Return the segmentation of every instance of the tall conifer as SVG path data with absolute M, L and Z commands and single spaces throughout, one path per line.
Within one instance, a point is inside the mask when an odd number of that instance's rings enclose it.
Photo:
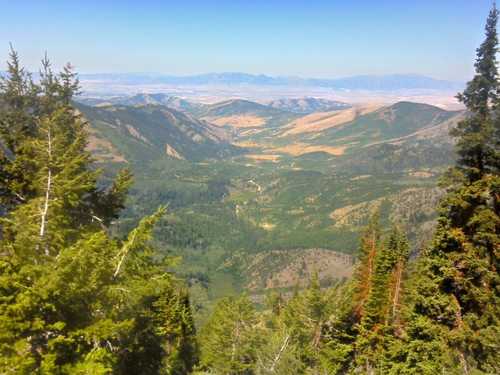
M 53 75 L 48 59 L 43 59 L 40 83 L 35 85 L 20 66 L 16 53 L 12 51 L 8 74 L 0 90 L 0 137 L 2 148 L 2 184 L 0 254 L 0 373 L 33 374 L 129 374 L 134 363 L 142 374 L 183 374 L 190 371 L 196 359 L 196 346 L 189 301 L 167 269 L 169 265 L 169 257 L 159 257 L 150 243 L 153 227 L 166 210 L 160 208 L 154 215 L 144 218 L 123 241 L 109 236 L 107 228 L 122 208 L 131 179 L 131 174 L 124 170 L 107 189 L 98 186 L 99 171 L 93 167 L 90 154 L 85 150 L 87 141 L 84 121 L 72 107 L 71 101 L 78 88 L 76 76 L 67 66 L 61 75 Z
M 468 118 L 459 124 L 453 135 L 457 137 L 458 164 L 451 171 L 447 184 L 448 192 L 441 205 L 436 232 L 432 244 L 422 255 L 415 282 L 413 313 L 409 328 L 412 340 L 408 345 L 407 365 L 419 368 L 422 373 L 433 373 L 458 369 L 462 374 L 481 373 L 500 373 L 500 321 L 500 278 L 499 274 L 500 222 L 498 200 L 500 193 L 499 161 L 495 156 L 499 133 L 494 131 L 493 125 L 498 123 L 495 113 L 498 102 L 498 77 L 496 55 L 498 46 L 497 29 L 498 10 L 493 6 L 486 24 L 486 38 L 477 51 L 476 75 L 459 98 L 466 106 L 469 113 Z

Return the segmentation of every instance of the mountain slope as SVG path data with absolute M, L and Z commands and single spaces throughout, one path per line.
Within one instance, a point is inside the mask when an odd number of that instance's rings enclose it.
M 78 104 L 78 108 L 91 125 L 91 134 L 100 141 L 106 143 L 119 152 L 122 158 L 132 162 L 145 162 L 166 156 L 177 159 L 198 160 L 226 157 L 238 153 L 239 149 L 229 143 L 227 133 L 222 129 L 188 115 L 164 106 L 148 106 L 134 107 L 117 105 L 97 108 Z
M 325 99 L 308 97 L 302 98 L 284 98 L 271 101 L 268 105 L 271 107 L 291 112 L 302 114 L 307 114 L 315 112 L 327 112 L 341 110 L 349 108 L 350 106 L 349 104 L 337 101 L 329 100 Z
M 282 114 L 283 111 L 258 103 L 247 100 L 239 99 L 231 99 L 208 106 L 203 114 L 205 116 L 219 116 L 238 115 L 251 113 L 257 115 L 264 115 L 268 116 L 274 114 Z
M 282 136 L 306 133 L 313 133 L 318 132 L 350 122 L 352 122 L 360 116 L 375 111 L 380 108 L 380 105 L 374 104 L 368 105 L 358 105 L 352 108 L 341 110 L 337 110 L 329 112 L 320 112 L 309 114 L 299 118 L 283 127 L 283 131 Z
M 422 127 L 414 132 L 400 137 L 387 139 L 358 148 L 337 160 L 337 167 L 346 170 L 354 174 L 371 174 L 394 173 L 413 171 L 418 174 L 422 170 L 427 175 L 438 175 L 439 171 L 455 162 L 454 141 L 450 134 L 451 129 L 466 117 L 466 112 L 449 112 L 445 117 L 452 116 L 436 124 L 422 123 Z
M 395 104 L 364 115 L 359 116 L 352 121 L 346 123 L 329 129 L 316 136 L 314 143 L 326 143 L 332 145 L 343 146 L 353 150 L 360 147 L 378 143 L 401 137 L 407 136 L 420 130 L 431 128 L 444 122 L 457 115 L 459 112 L 446 111 L 437 107 L 425 104 L 406 102 L 400 102 Z
M 83 104 L 91 106 L 100 106 L 119 105 L 132 106 L 155 105 L 162 105 L 183 112 L 193 113 L 201 110 L 204 105 L 200 103 L 192 102 L 182 98 L 162 93 L 142 93 L 131 96 L 120 96 L 105 98 L 100 98 L 86 97 L 78 98 L 78 101 Z
M 449 131 L 465 114 L 461 111 L 447 111 L 431 105 L 408 102 L 400 102 L 393 105 L 382 107 L 378 105 L 357 105 L 346 110 L 311 114 L 296 119 L 280 127 L 244 137 L 240 137 L 239 145 L 252 148 L 255 160 L 261 154 L 269 160 L 275 160 L 283 156 L 299 156 L 317 153 L 324 153 L 334 156 L 347 156 L 347 159 L 341 158 L 336 161 L 346 165 L 352 162 L 349 158 L 357 159 L 353 166 L 362 166 L 364 170 L 375 163 L 380 167 L 381 161 L 379 157 L 390 160 L 388 152 L 393 149 L 398 166 L 415 166 L 421 163 L 425 165 L 441 165 L 452 162 L 454 156 L 450 151 L 452 147 Z M 402 163 L 403 154 L 409 155 L 408 163 Z M 374 147 L 382 144 L 391 144 L 391 147 Z M 426 150 L 427 155 L 421 155 L 420 150 Z M 445 147 L 439 152 L 438 147 Z M 449 156 L 443 159 L 444 154 Z
M 238 99 L 234 99 L 213 104 L 205 108 L 199 115 L 203 119 L 212 123 L 218 126 L 227 126 L 234 129 L 249 128 L 272 127 L 281 125 L 298 116 L 289 112 L 247 100 Z

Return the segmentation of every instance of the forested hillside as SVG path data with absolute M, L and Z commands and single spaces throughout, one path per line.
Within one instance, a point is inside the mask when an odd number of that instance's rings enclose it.
M 205 105 L 158 93 L 77 101 L 80 90 L 78 77 L 69 64 L 56 74 L 45 57 L 36 80 L 23 66 L 12 48 L 7 72 L 0 80 L 0 373 L 11 374 L 453 374 L 500 374 L 500 201 L 500 86 L 497 67 L 497 10 L 494 5 L 487 20 L 485 40 L 478 49 L 474 77 L 458 97 L 466 111 L 446 111 L 438 107 L 405 101 L 386 105 L 349 105 L 317 99 L 280 99 L 266 105 L 238 98 Z
M 440 185 L 447 191 L 440 204 L 436 230 L 431 242 L 412 261 L 408 240 L 397 224 L 384 235 L 377 212 L 373 215 L 361 238 L 354 274 L 351 280 L 323 290 L 317 275 L 312 278 L 308 289 L 288 296 L 280 293 L 270 294 L 264 312 L 256 311 L 247 297 L 225 299 L 218 303 L 209 321 L 202 330 L 201 366 L 217 373 L 289 374 L 294 373 L 333 374 L 495 374 L 499 372 L 499 283 L 498 260 L 500 224 L 499 185 L 499 124 L 497 111 L 499 87 L 496 54 L 498 43 L 496 29 L 498 13 L 494 7 L 488 18 L 485 41 L 478 50 L 475 76 L 459 99 L 467 106 L 468 114 L 451 132 L 457 140 L 457 165 L 448 170 Z

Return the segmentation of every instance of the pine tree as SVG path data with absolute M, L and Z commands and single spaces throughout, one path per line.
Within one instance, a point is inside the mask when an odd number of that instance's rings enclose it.
M 380 364 L 386 344 L 390 337 L 399 333 L 401 326 L 400 315 L 403 275 L 409 255 L 409 244 L 407 238 L 394 226 L 384 246 L 379 249 L 375 261 L 371 290 L 364 307 L 365 314 L 359 324 L 358 335 L 355 345 L 355 355 L 356 363 L 368 374 L 379 372 Z
M 485 30 L 485 40 L 477 50 L 477 57 L 475 65 L 476 75 L 467 85 L 465 91 L 456 97 L 465 105 L 470 114 L 468 118 L 462 122 L 452 131 L 452 135 L 458 139 L 456 147 L 459 157 L 457 169 L 464 174 L 468 182 L 473 182 L 492 172 L 497 166 L 498 160 L 495 159 L 494 120 L 494 107 L 499 101 L 498 82 L 498 72 L 496 55 L 498 51 L 498 37 L 497 33 L 498 11 L 495 4 L 487 19 Z
M 381 247 L 381 229 L 379 223 L 379 213 L 378 211 L 373 214 L 361 239 L 361 242 L 359 250 L 359 258 L 354 278 L 356 287 L 356 291 L 355 300 L 357 304 L 355 314 L 358 320 L 361 320 L 365 314 L 364 308 L 369 295 L 370 295 L 372 287 L 375 268 L 375 260 L 380 247 Z
M 258 320 L 253 306 L 251 302 L 246 296 L 236 298 L 231 297 L 225 298 L 218 302 L 211 317 L 202 331 L 201 342 L 201 362 L 202 366 L 218 374 L 249 374 L 254 371 L 256 363 L 256 352 L 260 339 L 259 331 L 257 325 Z
M 29 159 L 22 156 L 24 147 L 33 138 L 37 136 L 36 116 L 38 109 L 38 95 L 41 88 L 33 83 L 31 75 L 21 67 L 18 55 L 11 46 L 10 59 L 7 64 L 7 73 L 5 77 L 0 77 L 0 144 L 2 144 L 2 171 L 3 177 L 0 181 L 0 205 L 8 210 L 17 204 L 21 203 L 30 197 L 30 190 L 28 184 L 33 171 L 30 167 Z
M 162 207 L 153 215 L 145 218 L 122 240 L 110 237 L 107 227 L 123 207 L 131 176 L 127 171 L 121 172 L 109 188 L 98 188 L 99 171 L 92 167 L 92 159 L 85 150 L 86 140 L 85 124 L 71 106 L 71 97 L 78 90 L 74 74 L 67 68 L 59 77 L 52 74 L 47 58 L 43 62 L 40 84 L 35 86 L 20 67 L 16 54 L 12 53 L 9 77 L 2 86 L 0 116 L 2 139 L 12 155 L 3 159 L 2 171 L 7 179 L 2 186 L 6 192 L 2 205 L 0 248 L 0 373 L 30 374 L 34 373 L 81 374 L 130 373 L 131 364 L 140 365 L 140 374 L 156 374 L 160 371 L 172 374 L 183 374 L 189 371 L 196 360 L 196 346 L 188 298 L 172 275 L 166 271 L 171 265 L 168 257 L 160 257 L 151 244 L 153 228 L 165 211 Z M 17 173 L 24 168 L 28 172 L 22 176 Z
M 327 318 L 327 305 L 320 287 L 318 275 L 314 274 L 312 278 L 309 287 L 303 291 L 299 293 L 289 301 L 284 312 L 284 322 L 293 340 L 301 349 L 300 358 L 306 367 L 311 368 L 315 366 L 320 352 L 324 324 Z
M 196 339 L 196 331 L 192 314 L 188 292 L 182 288 L 180 291 L 173 290 L 173 295 L 163 295 L 159 301 L 155 303 L 155 307 L 160 309 L 162 319 L 160 332 L 162 336 L 167 338 L 163 348 L 165 355 L 163 359 L 162 371 L 167 374 L 180 375 L 190 373 L 198 360 L 198 345 Z
M 355 361 L 357 338 L 359 334 L 361 320 L 366 319 L 368 302 L 372 294 L 376 275 L 376 260 L 382 247 L 381 236 L 381 229 L 379 223 L 379 213 L 377 210 L 372 216 L 361 238 L 359 252 L 359 257 L 353 278 L 351 281 L 332 290 L 329 297 L 332 308 L 331 313 L 326 323 L 324 332 L 323 347 L 321 354 L 321 360 L 323 368 L 327 369 L 329 373 L 343 373 L 349 370 Z
M 301 347 L 295 342 L 290 328 L 286 323 L 286 303 L 281 294 L 271 292 L 268 297 L 267 306 L 268 310 L 260 315 L 265 327 L 263 333 L 264 341 L 257 349 L 257 360 L 255 373 L 260 375 L 283 374 L 299 374 L 304 373 L 305 367 L 301 359 Z
M 499 125 L 495 115 L 498 98 L 498 75 L 496 61 L 498 42 L 496 28 L 498 13 L 495 5 L 489 15 L 486 26 L 486 39 L 477 51 L 476 75 L 459 98 L 467 107 L 470 116 L 459 125 L 452 135 L 458 137 L 457 150 L 460 158 L 457 166 L 451 170 L 447 183 L 448 192 L 441 205 L 437 228 L 432 244 L 422 255 L 414 282 L 413 301 L 408 333 L 410 337 L 406 359 L 406 368 L 430 374 L 445 371 L 457 371 L 464 374 L 500 372 L 499 364 L 500 330 L 499 254 L 500 244 L 500 224 L 498 200 L 500 193 L 499 159 L 495 157 L 499 133 L 493 130 L 493 124 Z

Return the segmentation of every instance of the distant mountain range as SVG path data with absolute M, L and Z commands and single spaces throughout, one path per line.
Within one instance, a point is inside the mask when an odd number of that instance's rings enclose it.
M 326 79 L 257 75 L 242 73 L 211 73 L 198 75 L 178 76 L 145 73 L 115 74 L 80 74 L 81 82 L 90 82 L 134 85 L 157 84 L 186 85 L 226 85 L 230 86 L 239 85 L 268 86 L 309 87 L 316 87 L 343 90 L 355 90 L 388 91 L 417 89 L 440 90 L 459 90 L 463 88 L 464 83 L 436 79 L 425 76 L 413 74 L 375 75 L 363 75 L 334 79 Z

